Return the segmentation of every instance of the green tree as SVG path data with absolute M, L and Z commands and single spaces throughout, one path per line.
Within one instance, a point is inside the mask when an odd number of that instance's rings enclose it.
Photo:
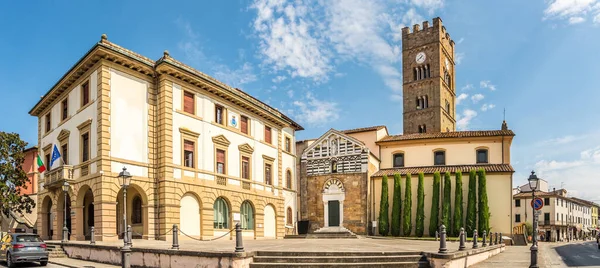
M 473 234 L 474 230 L 476 230 L 477 226 L 477 191 L 476 186 L 477 188 L 476 173 L 474 169 L 469 172 L 469 186 L 468 190 L 467 211 L 465 229 L 470 238 Z
M 429 234 L 432 237 L 434 237 L 436 232 L 438 229 L 438 223 L 439 225 L 438 219 L 439 215 L 440 181 L 440 173 L 436 171 L 434 174 L 433 185 L 432 189 L 433 187 L 432 201 L 430 217 Z
M 418 180 L 417 201 L 417 211 L 416 218 L 415 235 L 421 238 L 424 234 L 424 218 L 425 220 L 424 211 L 424 176 L 423 172 L 420 172 L 418 176 Z
M 448 230 L 452 229 L 450 225 L 451 209 L 451 176 L 449 172 L 446 172 L 444 175 L 443 201 L 442 208 L 442 223 Z
M 404 203 L 403 218 L 403 232 L 404 236 L 410 236 L 412 229 L 412 223 L 411 225 L 412 217 L 412 196 L 411 175 L 409 172 L 407 175 L 406 173 L 405 195 Z
M 401 200 L 401 178 L 400 174 L 394 174 L 394 185 L 393 204 L 392 211 L 391 234 L 394 236 L 400 236 L 401 220 L 401 207 L 402 209 Z
M 478 225 L 478 232 L 483 232 L 484 230 L 489 233 L 490 230 L 489 221 L 490 216 L 488 204 L 488 199 L 486 185 L 486 174 L 484 169 L 480 169 L 478 173 L 478 191 L 479 197 L 478 210 L 479 214 L 478 216 L 479 220 Z
M 463 203 L 462 180 L 462 173 L 460 170 L 455 173 L 455 198 L 454 207 L 453 224 L 454 228 L 452 229 L 454 237 L 460 235 L 460 228 L 463 227 Z
M 11 211 L 18 214 L 25 213 L 31 213 L 35 205 L 34 200 L 26 194 L 20 195 L 21 189 L 27 189 L 26 183 L 29 181 L 26 173 L 22 168 L 25 156 L 24 151 L 27 143 L 21 140 L 17 133 L 9 133 L 0 131 L 0 193 L 0 202 L 2 213 L 7 217 Z
M 380 235 L 385 236 L 387 236 L 389 231 L 389 219 L 388 212 L 389 208 L 388 197 L 388 179 L 386 175 L 384 175 L 382 179 L 382 190 L 380 203 L 379 226 L 379 231 Z

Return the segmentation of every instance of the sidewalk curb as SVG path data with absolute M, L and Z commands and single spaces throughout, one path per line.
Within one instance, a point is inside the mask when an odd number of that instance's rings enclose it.
M 73 266 L 69 265 L 60 263 L 58 262 L 52 261 L 48 261 L 48 263 L 49 263 L 62 266 L 64 267 L 75 268 L 79 268 L 81 267 Z

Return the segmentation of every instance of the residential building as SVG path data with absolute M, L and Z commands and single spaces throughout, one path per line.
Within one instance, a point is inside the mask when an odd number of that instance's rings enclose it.
M 285 115 L 241 90 L 229 86 L 174 59 L 167 51 L 156 61 L 110 42 L 104 34 L 101 39 L 53 86 L 29 112 L 38 118 L 38 142 L 48 170 L 41 177 L 38 212 L 38 228 L 44 239 L 61 239 L 60 230 L 65 219 L 71 239 L 79 240 L 90 239 L 90 227 L 95 227 L 95 240 L 110 240 L 123 233 L 123 206 L 126 205 L 127 223 L 132 225 L 134 237 L 165 240 L 174 224 L 179 224 L 183 240 L 189 237 L 207 239 L 225 235 L 239 222 L 244 235 L 249 238 L 282 238 L 285 232 L 295 232 L 296 191 L 294 187 L 295 161 L 294 143 L 296 131 L 304 129 Z M 124 167 L 134 176 L 127 190 L 127 200 L 123 201 L 123 191 L 117 177 Z M 54 144 L 60 150 L 62 157 L 52 165 L 48 164 Z M 66 196 L 61 189 L 64 182 L 70 183 Z
M 588 225 L 591 232 L 591 235 L 595 237 L 596 236 L 598 235 L 598 210 L 600 206 L 600 205 L 594 202 L 589 201 L 582 199 L 573 197 L 574 200 L 590 207 L 591 208 L 591 212 L 589 214 L 589 219 L 586 220 L 592 223 Z M 588 217 L 587 213 L 584 217 Z

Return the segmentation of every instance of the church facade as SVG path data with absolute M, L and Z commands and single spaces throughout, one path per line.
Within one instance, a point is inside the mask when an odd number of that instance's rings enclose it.
M 456 131 L 456 106 L 454 44 L 440 18 L 434 18 L 432 26 L 427 21 L 420 25 L 413 25 L 412 33 L 408 27 L 402 29 L 403 54 L 403 118 L 404 134 L 391 136 L 385 126 L 370 127 L 340 131 L 332 129 L 315 139 L 299 141 L 296 145 L 299 192 L 299 220 L 309 222 L 309 232 L 330 227 L 343 227 L 357 234 L 378 234 L 379 216 L 383 176 L 388 176 L 389 216 L 391 220 L 393 193 L 393 175 L 401 174 L 402 187 L 401 200 L 405 199 L 406 174 L 411 174 L 411 234 L 414 235 L 417 201 L 418 173 L 424 173 L 424 192 L 425 230 L 428 230 L 433 195 L 442 193 L 433 193 L 433 174 L 439 171 L 443 175 L 447 172 L 451 173 L 452 212 L 455 210 L 454 197 L 457 190 L 463 192 L 463 209 L 466 213 L 469 180 L 468 173 L 472 170 L 485 170 L 487 177 L 487 189 L 491 228 L 496 232 L 510 233 L 512 229 L 512 175 L 514 171 L 510 163 L 510 148 L 514 134 L 504 121 L 499 130 Z M 454 189 L 455 175 L 459 171 L 463 172 L 462 189 Z

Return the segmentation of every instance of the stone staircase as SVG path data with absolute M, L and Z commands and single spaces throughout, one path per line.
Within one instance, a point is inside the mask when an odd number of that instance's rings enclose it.
M 418 252 L 286 252 L 258 251 L 253 258 L 253 263 L 250 264 L 250 268 L 274 268 L 297 267 L 307 268 L 328 267 L 333 268 L 337 267 L 350 268 L 359 268 L 366 267 L 370 268 L 385 267 L 398 267 L 423 268 L 430 267 L 429 263 L 426 257 Z
M 60 244 L 48 244 L 47 242 L 47 250 L 49 253 L 49 259 L 56 258 L 63 258 L 67 257 L 67 256 Z
M 358 238 L 356 234 L 347 229 L 343 227 L 324 227 L 317 230 L 312 233 L 301 235 L 287 235 L 283 238 L 288 239 L 347 239 Z

